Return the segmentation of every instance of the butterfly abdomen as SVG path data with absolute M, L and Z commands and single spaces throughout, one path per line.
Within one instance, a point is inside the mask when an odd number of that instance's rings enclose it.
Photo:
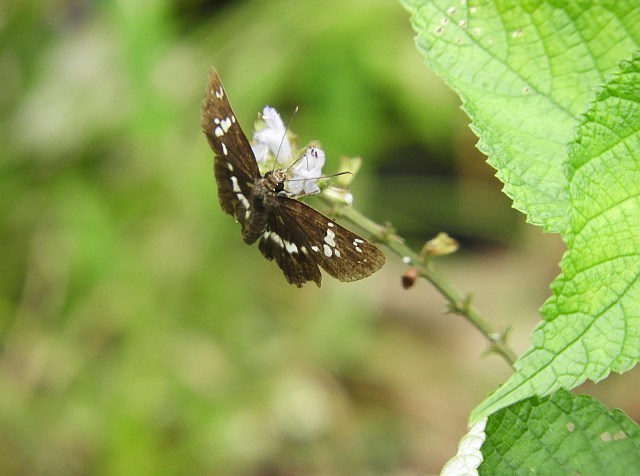
M 246 244 L 253 244 L 257 239 L 261 237 L 267 229 L 269 217 L 278 205 L 275 193 L 272 189 L 270 175 L 265 178 L 259 178 L 255 180 L 255 185 L 252 192 L 251 199 L 252 211 L 244 222 L 242 230 L 243 240 Z

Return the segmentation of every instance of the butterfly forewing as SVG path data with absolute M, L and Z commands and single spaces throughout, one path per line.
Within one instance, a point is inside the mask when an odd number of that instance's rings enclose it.
M 251 147 L 237 120 L 235 115 L 228 101 L 226 92 L 216 71 L 212 68 L 201 110 L 201 126 L 215 154 L 214 171 L 218 188 L 219 200 L 224 211 L 232 215 L 240 222 L 244 222 L 251 205 L 249 202 L 255 179 L 261 176 Z
M 281 196 L 278 197 L 279 213 L 272 216 L 267 229 L 260 242 L 260 250 L 267 259 L 275 259 L 290 283 L 300 286 L 306 281 L 314 281 L 320 287 L 321 275 L 318 266 L 322 267 L 333 277 L 344 282 L 360 280 L 379 270 L 385 262 L 384 254 L 370 242 L 351 232 L 300 201 Z

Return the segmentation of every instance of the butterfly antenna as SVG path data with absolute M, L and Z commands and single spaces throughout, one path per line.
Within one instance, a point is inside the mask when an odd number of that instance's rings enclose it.
M 287 182 L 300 181 L 314 180 L 327 178 L 331 178 L 343 175 L 353 175 L 353 173 L 349 171 L 345 171 L 337 173 L 328 175 L 324 175 L 317 177 L 310 178 L 290 179 L 286 179 Z
M 285 131 L 278 147 L 277 151 L 275 155 L 275 159 L 272 171 L 272 173 L 275 171 L 276 165 L 278 162 L 278 156 L 288 132 L 291 124 L 294 118 L 297 114 L 299 110 L 299 106 L 296 106 L 287 123 L 285 127 Z
M 306 152 L 299 157 L 287 167 L 286 172 L 288 172 L 299 162 L 304 158 L 307 156 Z

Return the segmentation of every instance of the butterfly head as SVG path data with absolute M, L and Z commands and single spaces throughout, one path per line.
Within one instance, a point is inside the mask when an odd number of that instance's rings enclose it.
M 287 193 L 285 190 L 285 183 L 287 180 L 287 175 L 285 170 L 276 170 L 272 172 L 270 171 L 266 173 L 263 179 L 268 189 L 277 194 L 281 194 L 286 195 Z

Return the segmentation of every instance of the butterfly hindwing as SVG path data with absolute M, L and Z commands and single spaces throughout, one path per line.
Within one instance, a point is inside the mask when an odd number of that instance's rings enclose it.
M 251 206 L 249 202 L 255 179 L 261 176 L 251 147 L 228 101 L 226 92 L 215 69 L 211 69 L 210 75 L 201 111 L 201 126 L 215 154 L 214 171 L 218 188 L 219 200 L 224 211 L 234 216 L 239 222 L 243 223 L 248 215 Z
M 311 247 L 305 230 L 297 224 L 295 218 L 286 213 L 271 214 L 267 227 L 259 243 L 259 250 L 269 261 L 274 259 L 283 272 L 288 282 L 301 287 L 306 281 L 314 281 L 319 287 L 321 283 L 321 275 L 316 256 L 310 253 Z M 296 201 L 285 197 L 279 197 L 278 204 L 282 201 Z
M 260 242 L 260 250 L 267 259 L 275 259 L 290 283 L 299 286 L 308 281 L 314 281 L 319 287 L 321 280 L 319 265 L 334 278 L 346 282 L 362 279 L 372 274 L 382 267 L 385 261 L 384 254 L 370 242 L 351 232 L 300 201 L 279 195 L 279 213 L 273 215 Z

